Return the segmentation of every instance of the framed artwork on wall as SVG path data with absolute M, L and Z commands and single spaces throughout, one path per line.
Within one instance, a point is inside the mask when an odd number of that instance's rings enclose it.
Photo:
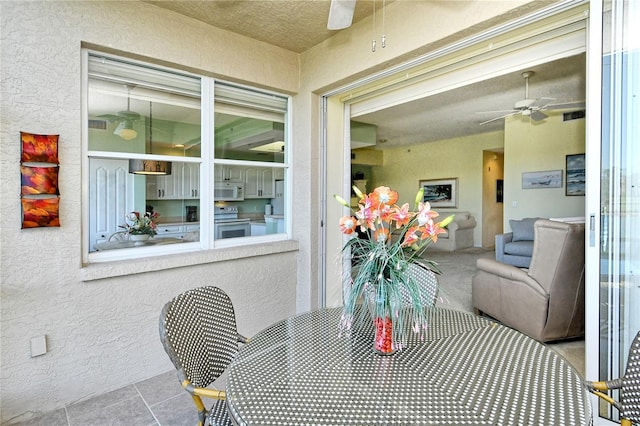
M 429 202 L 432 207 L 436 207 L 445 208 L 449 207 L 456 208 L 457 206 L 458 178 L 445 178 L 447 179 L 419 180 L 419 187 L 424 189 L 423 202 Z
M 38 162 L 55 164 L 59 164 L 58 153 L 58 143 L 59 135 L 42 135 L 25 132 L 20 132 L 22 149 L 21 160 L 22 163 L 33 162 Z
M 553 170 L 549 171 L 527 172 L 522 172 L 522 189 L 531 189 L 554 188 L 561 188 L 563 183 L 562 180 L 562 170 Z
M 566 196 L 585 196 L 585 153 L 581 154 L 566 155 L 566 186 Z

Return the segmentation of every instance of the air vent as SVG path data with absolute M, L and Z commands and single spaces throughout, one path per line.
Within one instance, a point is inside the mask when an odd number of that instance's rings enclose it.
M 563 114 L 563 121 L 568 121 L 585 118 L 585 110 L 580 110 L 578 111 L 568 112 Z
M 105 120 L 101 120 L 89 119 L 88 122 L 88 128 L 91 129 L 106 130 L 107 128 L 107 121 Z

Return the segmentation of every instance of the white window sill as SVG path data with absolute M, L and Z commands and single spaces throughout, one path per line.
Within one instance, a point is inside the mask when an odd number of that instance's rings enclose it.
M 100 263 L 93 263 L 81 268 L 82 281 L 91 281 L 140 273 L 157 271 L 225 261 L 299 250 L 299 242 L 292 240 L 281 241 L 244 245 L 222 248 L 177 253 Z

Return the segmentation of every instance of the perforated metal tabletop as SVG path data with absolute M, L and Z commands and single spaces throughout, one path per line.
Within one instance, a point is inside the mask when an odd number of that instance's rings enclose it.
M 454 310 L 435 308 L 428 311 L 429 326 L 425 340 L 421 342 L 411 331 L 407 347 L 391 356 L 379 355 L 373 352 L 373 324 L 348 336 L 338 337 L 338 325 L 342 312 L 341 307 L 310 312 L 279 322 L 257 334 L 240 352 L 230 367 L 227 385 L 227 405 L 236 425 L 591 425 L 591 408 L 587 393 L 577 372 L 561 357 L 552 350 L 521 333 L 478 316 Z

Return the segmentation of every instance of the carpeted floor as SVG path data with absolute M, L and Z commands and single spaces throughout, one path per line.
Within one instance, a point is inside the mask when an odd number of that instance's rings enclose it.
M 475 266 L 477 258 L 494 258 L 494 251 L 480 248 L 470 248 L 454 252 L 446 252 L 435 250 L 427 250 L 422 257 L 436 262 L 443 273 L 438 278 L 440 290 L 440 299 L 437 305 L 441 307 L 460 310 L 468 312 L 473 312 L 471 297 L 471 281 L 476 268 Z M 575 339 L 566 341 L 547 343 L 549 347 L 553 349 L 570 362 L 583 377 L 585 371 L 584 350 L 585 352 L 584 339 Z

